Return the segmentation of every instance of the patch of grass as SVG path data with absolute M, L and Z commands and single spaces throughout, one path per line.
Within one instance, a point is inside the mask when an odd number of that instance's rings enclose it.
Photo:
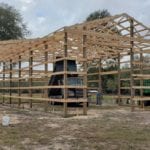
M 59 147 L 63 150 L 69 149 L 74 150 L 80 149 L 84 150 L 115 149 L 127 150 L 132 149 L 132 150 L 149 149 L 150 147 L 150 126 L 149 122 L 150 117 L 149 112 L 145 112 L 141 113 L 139 112 L 131 113 L 127 108 L 107 106 L 94 107 L 94 104 L 89 110 L 89 116 L 81 116 L 66 118 L 47 113 L 35 111 L 31 111 L 19 109 L 0 108 L 0 114 L 3 114 L 3 110 L 7 113 L 11 114 L 13 120 L 13 115 L 18 116 L 18 119 L 20 119 L 20 123 L 12 125 L 8 127 L 2 127 L 0 124 L 0 150 L 5 146 L 9 149 L 10 147 L 15 150 L 34 149 L 39 149 L 43 147 L 47 147 L 44 149 L 50 149 L 54 150 Z

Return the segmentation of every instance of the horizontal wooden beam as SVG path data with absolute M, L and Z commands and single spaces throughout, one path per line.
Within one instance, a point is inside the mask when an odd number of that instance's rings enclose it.
M 3 97 L 10 98 L 11 96 L 11 98 L 29 100 L 30 99 L 38 101 L 44 101 L 55 102 L 59 102 L 66 103 L 64 102 L 69 103 L 74 103 L 87 102 L 87 99 L 81 98 L 73 98 L 63 99 L 59 99 L 45 98 L 40 98 L 32 97 L 18 96 L 14 96 L 4 95 L 0 95 Z
M 84 86 L 77 86 L 79 85 L 75 86 L 73 86 L 67 85 L 69 86 L 60 85 L 56 86 L 52 85 L 53 86 L 38 86 L 24 87 L 0 87 L 0 89 L 6 89 L 4 90 L 10 89 L 14 90 L 12 89 L 16 90 L 14 89 L 66 89 L 64 88 L 73 89 L 84 89 L 88 87 Z

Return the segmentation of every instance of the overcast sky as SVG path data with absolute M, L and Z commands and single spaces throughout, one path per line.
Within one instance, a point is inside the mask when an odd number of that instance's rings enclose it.
M 148 26 L 150 25 L 150 0 L 0 0 L 0 2 L 4 2 L 15 7 L 15 8 L 19 10 L 23 17 L 25 22 L 26 22 L 29 29 L 32 33 L 30 37 L 31 38 L 40 37 L 44 36 L 57 29 L 64 26 L 70 25 L 84 21 L 87 16 L 92 12 L 99 9 L 108 9 L 109 12 L 113 15 L 123 13 L 125 12 L 132 16 L 136 19 Z

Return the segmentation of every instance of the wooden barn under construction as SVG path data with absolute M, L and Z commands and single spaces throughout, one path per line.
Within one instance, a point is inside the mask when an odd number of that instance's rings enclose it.
M 150 101 L 150 84 L 148 84 L 150 79 L 150 59 L 143 59 L 150 54 L 150 29 L 132 17 L 124 13 L 124 14 L 117 15 L 105 18 L 73 25 L 68 27 L 64 27 L 42 38 L 32 39 L 1 41 L 0 44 L 0 60 L 1 64 L 0 77 L 0 95 L 2 104 L 12 104 L 17 101 L 19 107 L 24 102 L 29 103 L 31 109 L 35 101 L 39 101 L 44 103 L 48 106 L 49 104 L 54 102 L 63 103 L 63 113 L 65 117 L 67 114 L 67 103 L 79 103 L 83 104 L 83 114 L 87 115 L 88 89 L 95 89 L 101 93 L 103 93 L 102 81 L 102 77 L 106 75 L 117 75 L 118 94 L 113 97 L 117 99 L 119 104 L 124 100 L 128 99 L 132 110 L 133 111 L 139 101 L 142 108 L 144 105 L 144 101 Z M 116 70 L 106 71 L 105 68 L 107 64 L 106 62 L 111 59 L 116 61 L 109 65 L 116 66 Z M 88 69 L 96 66 L 99 72 L 89 73 Z M 88 80 L 88 76 L 93 76 L 97 74 L 99 79 L 93 80 Z M 97 87 L 90 87 L 88 83 L 92 83 L 93 82 L 97 83 Z M 127 63 L 129 67 L 122 67 Z M 148 94 L 143 94 L 146 89 Z

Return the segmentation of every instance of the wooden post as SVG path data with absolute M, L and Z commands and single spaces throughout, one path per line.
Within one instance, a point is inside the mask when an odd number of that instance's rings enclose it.
M 103 97 L 102 84 L 102 75 L 101 77 L 102 68 L 101 59 L 99 59 L 99 68 L 98 66 L 99 72 L 99 85 L 98 83 L 99 87 L 98 90 L 101 95 L 100 97 L 101 101 Z
M 131 105 L 131 111 L 134 111 L 134 104 L 135 106 L 134 101 L 133 99 L 135 94 L 135 90 L 133 89 L 134 83 L 133 72 L 134 74 L 133 66 L 134 68 L 133 64 L 134 58 L 134 54 L 133 50 L 134 46 L 134 42 L 132 41 L 130 41 L 131 48 L 130 49 L 130 81 L 131 95 L 131 103 L 132 107 Z M 134 37 L 134 23 L 132 18 L 130 21 L 130 37 Z
M 84 60 L 84 65 L 83 63 L 84 67 L 84 72 L 86 72 L 86 75 L 84 77 L 84 82 L 83 82 L 86 87 L 86 88 L 83 89 L 83 98 L 86 99 L 87 99 L 87 64 Z M 86 43 L 87 35 L 83 34 L 83 58 L 87 58 L 87 53 L 86 50 L 87 52 L 86 47 Z M 87 102 L 83 102 L 83 115 L 87 115 Z M 83 31 L 86 31 L 86 27 L 83 27 Z
M 32 87 L 32 80 L 33 66 L 33 51 L 29 49 L 29 87 Z M 32 97 L 32 89 L 29 89 L 29 97 Z M 32 99 L 30 99 L 30 108 L 32 108 Z
M 3 63 L 3 88 L 5 87 L 5 67 L 6 63 L 4 61 Z M 4 98 L 5 93 L 5 89 L 3 89 L 3 103 L 4 105 L 5 101 L 5 96 Z
M 47 79 L 48 74 L 47 76 L 48 70 L 48 53 L 49 52 L 45 51 L 44 56 L 45 58 L 45 66 L 44 64 L 45 72 L 45 78 Z M 45 50 L 49 49 L 48 48 L 48 45 L 46 43 L 45 48 Z M 47 89 L 46 92 L 47 94 Z
M 141 61 L 140 70 L 140 74 L 143 74 L 143 53 L 141 49 L 140 54 L 140 63 Z M 143 96 L 143 89 L 141 87 L 140 92 L 141 99 Z M 140 82 L 140 86 L 143 86 L 143 79 L 141 77 Z M 140 101 L 142 102 L 140 104 L 143 109 L 144 109 L 144 101 Z
M 48 66 L 48 52 L 46 51 L 44 52 L 45 62 L 45 66 L 44 64 L 45 72 L 45 76 L 47 82 L 47 80 Z M 47 98 L 48 98 L 48 89 L 45 89 L 44 92 L 44 97 Z M 47 111 L 48 106 L 48 102 L 45 102 L 45 111 Z M 45 50 L 49 49 L 48 48 L 48 46 L 46 43 L 45 45 Z
M 9 77 L 10 79 L 10 83 L 9 96 L 10 96 L 9 100 L 10 106 L 12 103 L 12 96 L 11 98 L 12 94 L 12 89 L 11 91 L 12 85 L 12 59 L 10 59 L 10 68 L 9 69 L 10 73 Z
M 68 93 L 67 95 L 68 89 L 66 88 L 67 82 L 67 73 L 66 75 L 67 71 L 67 61 L 68 60 L 64 59 L 64 101 L 65 99 L 64 106 L 64 117 L 67 117 L 67 103 Z M 67 48 L 68 50 L 67 41 L 68 37 L 66 29 L 64 29 L 64 58 L 67 57 Z
M 20 80 L 21 76 L 21 56 L 19 56 L 18 69 L 19 69 L 18 76 L 19 80 L 18 78 L 18 89 L 19 87 L 18 92 L 18 96 L 20 97 L 21 96 L 21 92 L 20 88 L 21 84 L 21 78 Z M 19 98 L 18 101 L 18 105 L 20 108 L 21 102 L 21 98 Z
M 120 54 L 118 54 L 118 104 L 120 105 L 121 104 L 121 100 L 120 96 L 121 96 L 120 83 L 121 72 L 120 69 Z

